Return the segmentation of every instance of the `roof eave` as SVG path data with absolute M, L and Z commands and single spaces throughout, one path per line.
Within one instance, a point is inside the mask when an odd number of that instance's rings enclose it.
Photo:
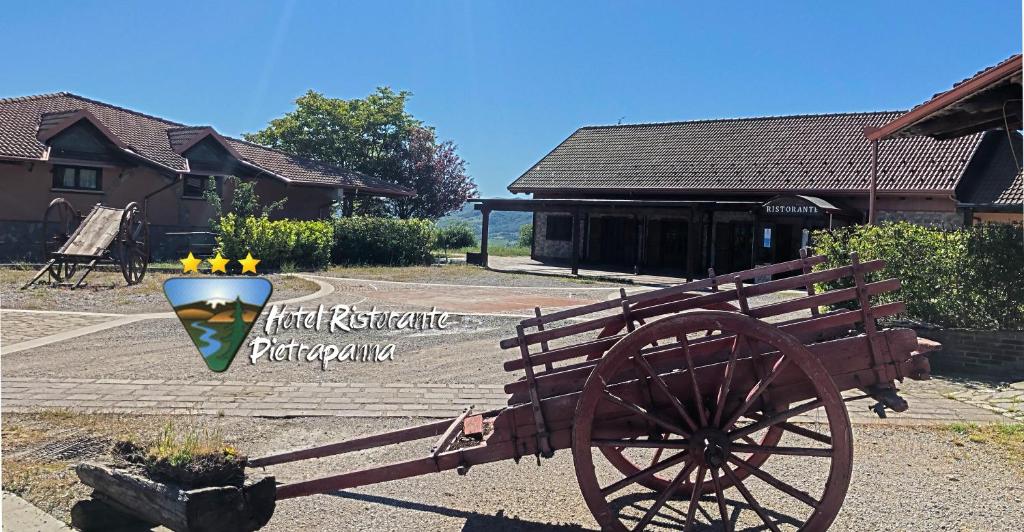
M 1022 70 L 1022 56 L 1018 56 L 992 69 L 974 77 L 932 99 L 892 121 L 878 128 L 865 132 L 868 139 L 872 141 L 890 138 L 905 129 L 912 126 L 933 114 L 973 94 Z

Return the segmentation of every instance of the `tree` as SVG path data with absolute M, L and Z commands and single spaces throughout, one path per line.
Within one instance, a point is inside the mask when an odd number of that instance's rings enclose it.
M 264 130 L 244 135 L 246 140 L 372 176 L 414 190 L 418 195 L 412 198 L 385 200 L 360 198 L 355 211 L 361 214 L 385 214 L 406 218 L 415 217 L 436 219 L 460 208 L 477 190 L 472 178 L 466 174 L 465 165 L 452 142 L 438 142 L 434 131 L 406 111 L 406 103 L 411 94 L 405 91 L 395 92 L 387 87 L 381 87 L 365 98 L 349 100 L 330 98 L 311 90 L 296 100 L 296 109 L 270 122 Z
M 220 232 L 220 219 L 226 214 L 230 212 L 243 219 L 247 217 L 266 217 L 278 210 L 282 209 L 288 198 L 286 198 L 264 205 L 257 194 L 253 183 L 242 180 L 235 176 L 227 176 L 224 183 L 230 185 L 231 193 L 227 212 L 224 212 L 223 202 L 213 179 L 207 180 L 207 186 L 202 196 L 213 208 L 214 212 L 210 222 L 212 228 L 216 231 Z
M 533 223 L 520 225 L 517 244 L 521 247 L 532 247 L 534 235 L 533 234 Z

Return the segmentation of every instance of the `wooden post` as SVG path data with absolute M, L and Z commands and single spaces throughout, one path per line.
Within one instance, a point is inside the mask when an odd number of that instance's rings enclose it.
M 571 218 L 572 226 L 572 248 L 571 263 L 572 275 L 577 276 L 578 274 L 580 241 L 580 231 L 581 211 L 577 208 L 573 213 Z
M 699 248 L 698 241 L 700 233 L 697 224 L 696 207 L 691 207 L 690 214 L 688 221 L 686 254 L 687 252 L 686 265 L 686 278 L 688 282 L 693 280 L 696 276 L 696 252 Z
M 490 209 L 482 209 L 481 247 L 481 265 L 486 268 L 488 265 L 488 243 L 489 219 Z
M 869 198 L 868 225 L 874 225 L 876 221 L 876 193 L 878 173 L 878 153 L 879 149 L 878 140 L 871 140 L 871 172 L 869 184 Z

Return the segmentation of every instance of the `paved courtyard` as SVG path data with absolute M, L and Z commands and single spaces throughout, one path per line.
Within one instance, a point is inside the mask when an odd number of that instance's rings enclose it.
M 502 385 L 520 374 L 505 374 L 500 364 L 516 354 L 498 349 L 498 340 L 512 334 L 516 323 L 539 305 L 546 311 L 619 297 L 619 285 L 585 286 L 566 281 L 552 286 L 516 286 L 384 281 L 318 276 L 304 276 L 318 287 L 311 293 L 273 302 L 286 308 L 346 305 L 408 311 L 435 309 L 452 313 L 450 327 L 443 331 L 356 331 L 339 336 L 320 331 L 298 330 L 280 333 L 301 343 L 350 342 L 357 344 L 388 342 L 395 344 L 395 359 L 381 363 L 337 362 L 326 367 L 302 360 L 271 361 L 263 358 L 251 362 L 243 348 L 233 366 L 222 376 L 208 372 L 171 311 L 132 314 L 4 309 L 0 314 L 0 338 L 3 344 L 3 412 L 17 412 L 61 408 L 91 412 L 136 413 L 191 413 L 236 416 L 284 417 L 289 416 L 450 416 L 472 403 L 479 409 L 499 408 L 507 403 Z M 995 421 L 1019 417 L 1024 390 L 938 379 L 927 382 L 907 381 L 901 389 L 912 406 L 909 412 L 890 416 L 886 423 L 939 423 L 945 421 Z M 857 422 L 878 422 L 876 416 L 853 402 L 850 415 Z M 630 293 L 650 288 L 637 286 L 626 289 Z M 252 334 L 262 329 L 266 312 Z
M 19 460 L 75 441 L 83 431 L 79 414 L 109 417 L 152 428 L 172 419 L 200 417 L 230 436 L 231 443 L 257 455 L 409 426 L 427 418 L 450 417 L 472 404 L 478 411 L 503 407 L 508 399 L 502 385 L 521 374 L 502 372 L 502 363 L 518 354 L 498 348 L 499 339 L 512 335 L 516 323 L 539 305 L 546 311 L 619 297 L 620 285 L 583 284 L 554 278 L 495 274 L 484 282 L 387 281 L 313 275 L 307 294 L 290 293 L 275 303 L 290 308 L 341 305 L 407 311 L 437 309 L 451 313 L 451 326 L 443 331 L 362 331 L 338 334 L 312 330 L 279 331 L 280 341 L 395 344 L 395 359 L 380 363 L 336 362 L 324 368 L 317 362 L 250 360 L 244 347 L 227 373 L 213 374 L 205 367 L 173 313 L 152 307 L 126 312 L 0 309 L 3 360 L 1 396 L 5 436 L 15 426 L 18 434 L 49 433 L 42 446 L 3 449 Z M 990 458 L 977 442 L 957 440 L 945 427 L 952 423 L 988 423 L 1021 419 L 1018 405 L 1024 401 L 1024 383 L 999 385 L 938 377 L 926 382 L 908 381 L 900 386 L 911 410 L 880 419 L 868 409 L 869 400 L 847 403 L 856 438 L 854 483 L 834 530 L 973 529 L 1012 530 L 1012 516 L 1024 512 L 1024 499 L 1011 487 L 1020 483 L 1019 473 Z M 595 526 L 580 497 L 570 453 L 561 452 L 538 469 L 528 460 L 478 466 L 466 477 L 443 474 L 282 502 L 268 529 L 395 528 L 486 530 L 576 530 Z M 420 455 L 428 441 L 397 448 L 367 450 L 355 455 L 269 468 L 280 480 L 291 481 Z M 40 493 L 25 497 L 65 520 L 69 502 L 88 495 L 82 485 L 73 482 L 54 502 Z M 802 471 L 804 464 L 781 456 L 773 465 L 784 471 Z M 822 413 L 813 410 L 794 421 L 821 422 Z M 252 335 L 264 335 L 265 314 L 256 324 Z M 978 501 L 969 508 L 961 506 L 964 496 Z M 630 285 L 629 293 L 650 288 Z

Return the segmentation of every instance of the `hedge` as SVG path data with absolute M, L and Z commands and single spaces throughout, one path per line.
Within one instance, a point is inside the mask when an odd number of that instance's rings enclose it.
M 428 220 L 367 217 L 343 217 L 334 221 L 334 242 L 331 253 L 331 260 L 337 264 L 363 264 L 401 266 L 423 264 L 430 264 L 432 260 L 431 250 L 434 246 L 436 235 L 434 224 Z
M 907 306 L 906 318 L 920 322 L 948 327 L 983 329 L 1024 329 L 1024 278 L 1020 269 L 1024 263 L 1024 234 L 1019 226 L 1000 224 L 983 224 L 956 230 L 933 229 L 903 222 L 870 226 L 856 226 L 827 231 L 815 231 L 813 241 L 817 253 L 826 255 L 828 259 L 819 269 L 849 264 L 849 252 L 856 251 L 862 261 L 880 258 L 887 261 L 886 269 L 869 276 L 868 281 L 894 277 L 902 280 L 902 290 L 875 298 L 880 302 L 903 300 Z M 826 287 L 832 289 L 851 285 L 848 281 L 828 283 Z
M 271 269 L 277 269 L 283 266 L 321 269 L 327 266 L 330 262 L 333 239 L 333 229 L 329 221 L 271 220 L 266 217 L 254 217 L 238 218 L 234 213 L 230 213 L 220 219 L 220 229 L 217 240 L 219 251 L 226 257 L 241 258 L 250 253 L 261 261 L 260 266 Z

